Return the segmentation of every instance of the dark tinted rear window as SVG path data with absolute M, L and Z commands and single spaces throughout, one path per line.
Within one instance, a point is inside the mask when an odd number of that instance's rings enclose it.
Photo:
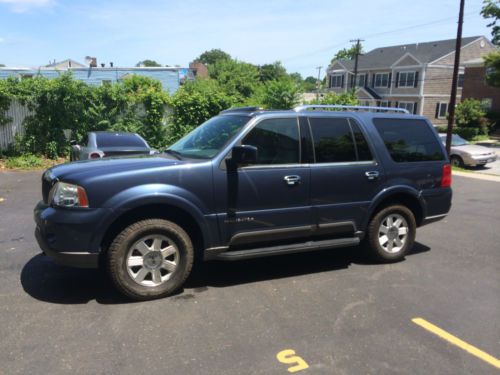
M 382 138 L 393 160 L 397 162 L 414 162 L 443 160 L 444 156 L 438 140 L 434 132 L 424 120 L 410 119 L 374 119 L 374 125 Z
M 96 133 L 96 139 L 97 147 L 147 147 L 143 140 L 136 136 L 132 134 L 110 133 Z

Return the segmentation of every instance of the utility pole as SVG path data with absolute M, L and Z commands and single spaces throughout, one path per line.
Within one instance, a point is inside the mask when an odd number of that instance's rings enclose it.
M 456 41 L 454 66 L 452 82 L 451 94 L 448 111 L 448 121 L 446 143 L 446 150 L 449 156 L 451 145 L 452 129 L 454 121 L 455 114 L 455 110 L 457 87 L 458 76 L 460 59 L 460 55 L 462 34 L 462 30 L 464 11 L 464 0 L 460 0 L 460 7 Z
M 320 74 L 322 67 L 323 66 L 319 66 L 315 68 L 318 69 L 317 87 L 317 92 L 316 99 L 319 100 L 319 94 L 321 81 L 320 80 Z
M 352 42 L 356 42 L 356 52 L 355 59 L 354 74 L 354 78 L 353 87 L 355 90 L 357 80 L 358 70 L 358 60 L 360 53 L 360 42 L 365 41 L 358 38 L 359 39 L 351 40 L 349 41 Z

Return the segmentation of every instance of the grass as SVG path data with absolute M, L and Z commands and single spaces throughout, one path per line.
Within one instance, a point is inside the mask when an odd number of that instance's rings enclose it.
M 0 158 L 0 170 L 6 170 L 4 169 L 15 170 L 34 170 L 45 169 L 57 164 L 65 162 L 66 160 L 62 158 L 54 160 L 39 156 L 31 154 L 23 154 L 25 155 L 9 157 Z

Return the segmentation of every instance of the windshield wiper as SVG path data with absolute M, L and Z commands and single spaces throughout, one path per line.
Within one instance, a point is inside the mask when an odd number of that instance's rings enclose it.
M 182 154 L 180 152 L 170 149 L 166 149 L 164 152 L 172 155 L 178 159 L 178 160 L 182 160 Z

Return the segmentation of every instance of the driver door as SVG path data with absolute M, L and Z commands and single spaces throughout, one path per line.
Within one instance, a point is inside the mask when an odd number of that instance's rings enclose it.
M 216 208 L 218 213 L 218 219 L 222 242 L 229 246 L 256 245 L 255 247 L 295 238 L 305 237 L 310 234 L 312 219 L 309 199 L 310 179 L 309 165 L 301 164 L 301 141 L 298 117 L 290 117 L 265 119 L 258 123 L 254 127 L 242 140 L 240 144 L 256 146 L 258 150 L 257 162 L 253 165 L 240 166 L 235 170 L 216 168 L 214 174 Z

